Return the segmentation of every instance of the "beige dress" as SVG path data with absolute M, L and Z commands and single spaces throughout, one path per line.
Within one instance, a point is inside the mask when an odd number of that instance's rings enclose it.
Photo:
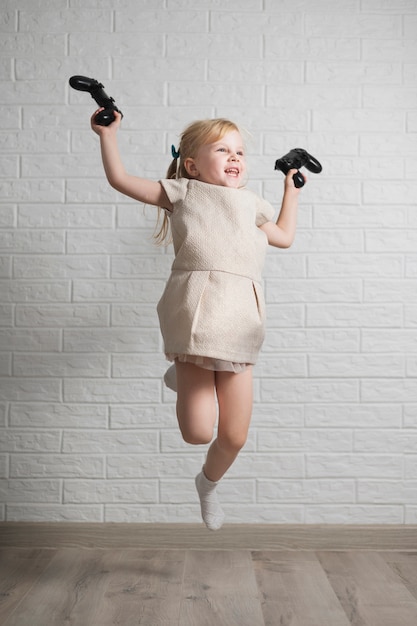
M 249 190 L 224 187 L 184 178 L 160 181 L 174 209 L 169 213 L 175 256 L 170 277 L 157 307 L 165 352 L 168 359 L 192 360 L 210 369 L 237 369 L 212 365 L 218 360 L 235 364 L 255 364 L 264 337 L 265 308 L 261 280 L 267 245 L 267 236 L 257 227 L 273 219 L 274 209 L 270 204 Z

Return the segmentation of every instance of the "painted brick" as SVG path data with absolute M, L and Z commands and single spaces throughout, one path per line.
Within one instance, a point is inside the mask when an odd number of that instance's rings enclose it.
M 266 504 L 270 502 L 297 502 L 313 504 L 316 503 L 337 503 L 350 502 L 355 499 L 355 481 L 351 480 L 313 480 L 276 480 L 272 479 L 270 480 L 261 480 L 257 481 L 257 487 L 258 501 Z
M 359 279 L 357 280 L 348 279 L 343 281 L 334 279 L 306 279 L 292 280 L 284 279 L 280 280 L 270 279 L 266 285 L 266 297 L 267 303 L 312 302 L 332 303 L 336 302 L 343 303 L 358 303 L 361 299 L 361 283 Z
M 14 259 L 13 270 L 15 278 L 40 278 L 44 279 L 55 278 L 104 278 L 108 276 L 109 269 L 108 258 L 104 256 L 95 256 L 81 255 L 75 256 L 67 255 L 29 256 L 30 255 Z
M 299 330 L 287 329 L 285 331 L 273 330 L 268 331 L 268 345 L 265 349 L 266 354 L 277 351 L 284 352 L 320 352 L 324 351 L 331 352 L 357 352 L 359 348 L 359 337 L 356 329 L 334 329 L 336 330 L 310 329 Z
M 7 478 L 8 474 L 8 458 L 5 454 L 1 454 L 0 457 L 0 478 Z
M 230 33 L 226 39 L 223 34 L 209 33 L 211 34 L 191 34 L 183 35 L 168 33 L 166 40 L 167 48 L 167 53 L 169 57 L 190 57 L 200 59 L 215 58 L 222 58 L 232 55 L 238 58 L 245 57 L 250 58 L 261 58 L 262 48 L 262 41 L 260 35 L 254 35 L 252 31 L 251 35 Z
M 392 109 L 380 110 L 342 109 L 338 110 L 318 110 L 313 113 L 313 131 L 330 132 L 348 130 L 352 132 L 360 132 L 365 133 L 378 130 L 383 126 L 386 132 L 400 132 L 404 127 L 404 113 L 401 111 L 393 111 Z M 373 165 L 369 172 L 375 174 L 375 164 L 380 160 L 373 155 L 368 162 Z M 355 159 L 352 164 L 361 163 L 360 159 Z
M 58 330 L 38 329 L 29 331 L 28 329 L 16 329 L 4 329 L 0 330 L 0 350 L 9 350 L 19 352 L 25 351 L 32 352 L 39 352 L 43 351 L 52 352 L 57 352 L 60 348 L 60 334 Z
M 104 377 L 108 375 L 110 370 L 110 356 L 103 354 L 84 354 L 80 355 L 74 354 L 16 354 L 13 363 L 13 374 L 17 377 L 29 377 L 33 376 L 52 377 L 78 377 L 82 375 L 89 377 Z
M 141 402 L 145 403 L 156 402 L 160 399 L 160 382 L 155 380 L 119 379 L 66 379 L 64 389 L 64 401 L 69 402 L 110 403 Z
M 153 377 L 159 379 L 164 374 L 168 364 L 164 362 L 164 359 L 158 354 L 131 354 L 127 355 L 123 354 L 114 354 L 112 358 L 112 374 L 114 378 L 137 378 L 141 379 Z
M 362 523 L 371 525 L 376 524 L 385 524 L 392 525 L 404 523 L 403 507 L 400 505 L 394 506 L 372 505 L 307 505 L 306 510 L 305 524 L 319 524 L 323 523 L 330 524 L 358 524 Z
M 180 479 L 189 479 L 190 476 L 194 477 L 200 469 L 205 458 L 202 453 L 197 455 L 196 453 L 183 456 L 169 454 L 153 455 L 148 454 L 134 455 L 125 454 L 121 455 L 107 455 L 107 477 L 111 479 L 124 479 L 165 478 L 168 476 L 174 476 Z M 175 484 L 170 487 L 175 493 Z
M 145 332 L 132 328 L 98 328 L 89 330 L 81 329 L 70 329 L 65 331 L 64 338 L 64 350 L 67 352 L 134 352 L 152 352 L 158 349 L 159 345 L 159 336 L 158 331 L 152 329 Z
M 60 449 L 61 439 L 60 431 L 36 431 L 24 432 L 21 430 L 8 429 L 3 435 L 0 444 L 0 450 L 3 452 L 7 451 L 12 452 L 56 452 Z
M 110 407 L 110 427 L 115 429 L 134 428 L 158 428 L 171 427 L 176 425 L 175 407 L 171 405 L 158 404 L 140 405 L 136 405 L 132 404 L 125 406 L 119 404 Z
M 0 380 L 0 401 L 9 401 L 14 402 L 16 401 L 31 402 L 31 403 L 44 401 L 49 402 L 58 402 L 62 400 L 61 381 L 57 380 L 41 379 L 37 378 L 29 379 L 20 379 L 4 378 Z
M 306 473 L 308 477 L 315 478 L 324 478 L 328 477 L 341 478 L 359 478 L 363 477 L 374 478 L 401 478 L 403 471 L 403 461 L 401 455 L 369 454 L 350 453 L 352 454 L 313 454 L 307 455 L 306 462 Z
M 410 430 L 393 431 L 380 428 L 377 431 L 364 429 L 355 433 L 354 442 L 354 449 L 360 452 L 381 453 L 413 453 L 416 449 L 417 432 Z
M 49 328 L 54 327 L 62 328 L 81 327 L 99 327 L 108 326 L 109 318 L 109 305 L 105 304 L 87 304 L 89 305 L 65 303 L 67 304 L 50 304 L 26 305 L 22 304 L 16 306 L 16 326 L 21 327 L 45 327 Z
M 341 61 L 360 60 L 360 39 L 341 37 L 343 38 L 323 37 L 318 38 L 298 37 L 279 37 L 267 33 L 265 37 L 265 56 L 269 61 L 274 60 L 280 61 L 284 60 L 291 61 L 295 59 L 308 60 L 316 60 L 320 61 L 324 58 L 335 59 Z M 270 1 L 271 12 L 276 6 L 276 2 Z M 329 3 L 329 10 L 336 5 Z M 287 4 L 284 10 L 288 10 Z M 338 9 L 341 8 L 339 4 Z
M 27 303 L 68 302 L 70 299 L 70 290 L 71 286 L 69 280 L 61 281 L 35 281 L 32 279 L 29 281 L 24 280 L 4 281 L 0 282 L 2 290 L 2 296 L 5 301 L 16 303 Z
M 145 504 L 156 503 L 157 499 L 157 482 L 148 480 L 139 482 L 137 481 L 114 481 L 92 480 L 66 480 L 64 484 L 64 492 L 63 490 L 64 503 L 77 503 L 81 504 L 92 503 L 135 503 L 141 502 Z
M 337 403 L 333 404 L 323 404 L 307 405 L 305 409 L 305 422 L 306 426 L 314 428 L 352 428 L 359 429 L 372 427 L 373 428 L 401 428 L 402 420 L 402 408 L 396 404 L 356 404 Z
M 111 307 L 111 322 L 114 327 L 131 327 L 136 328 L 145 327 L 149 328 L 154 327 L 159 327 L 158 322 L 156 308 L 154 304 L 140 304 L 128 303 L 121 305 L 114 303 Z
M 32 56 L 36 48 L 36 55 L 42 58 L 52 55 L 64 56 L 66 48 L 66 38 L 65 34 L 40 32 L 32 34 L 26 33 L 6 33 L 2 35 L 1 46 L 2 55 L 12 57 L 16 55 L 20 57 Z
M 380 377 L 388 374 L 391 377 L 403 377 L 406 372 L 406 363 L 403 354 L 392 354 L 391 351 L 388 355 L 384 354 L 372 355 L 374 354 L 361 354 L 357 355 L 347 354 L 332 355 L 334 354 L 316 355 L 309 356 L 309 373 L 312 377 L 333 378 L 349 378 Z
M 335 277 L 342 277 L 346 276 L 351 277 L 403 277 L 404 273 L 404 259 L 402 255 L 386 255 L 381 259 L 381 255 L 361 254 L 338 255 L 334 254 L 318 255 L 311 255 L 308 261 L 308 274 L 310 278 Z
M 308 304 L 306 326 L 313 327 L 360 327 L 364 328 L 368 327 L 372 328 L 385 327 L 401 327 L 403 323 L 403 308 L 401 304 L 382 304 L 378 305 L 366 304 L 348 304 L 344 303 L 343 306 L 332 304 Z
M 90 230 L 75 231 L 68 232 L 68 252 L 76 254 L 89 254 L 93 253 L 104 254 L 124 254 L 122 255 L 136 254 L 140 251 L 143 254 L 155 252 L 153 244 L 150 239 L 151 232 L 135 231 L 125 229 L 114 231 L 104 230 L 88 231 Z
M 390 502 L 400 504 L 414 504 L 417 491 L 417 482 L 414 480 L 406 483 L 403 481 L 358 481 L 358 502 L 375 503 L 385 503 L 389 498 Z
M 61 500 L 61 485 L 59 480 L 13 479 L 8 480 L 0 480 L 0 501 L 8 503 L 59 503 Z
M 310 174 L 301 195 L 297 237 L 290 250 L 269 250 L 264 271 L 267 323 L 264 347 L 254 371 L 254 410 L 248 442 L 219 488 L 229 522 L 395 524 L 416 523 L 417 342 L 416 133 L 416 4 L 414 0 L 318 0 L 313 5 L 307 0 L 99 0 L 20 0 L 18 12 L 13 0 L 4 0 L 0 28 L 0 86 L 2 95 L 0 181 L 0 521 L 201 522 L 193 478 L 202 466 L 208 446 L 192 447 L 183 441 L 177 426 L 175 393 L 163 387 L 162 377 L 166 367 L 156 308 L 173 260 L 172 247 L 155 247 L 152 240 L 157 212 L 118 193 L 104 179 L 98 137 L 89 130 L 94 101 L 67 85 L 70 75 L 84 74 L 101 80 L 125 114 L 118 138 L 127 171 L 158 181 L 171 161 L 170 148 L 189 121 L 216 116 L 230 117 L 246 130 L 250 188 L 270 201 L 278 214 L 285 177 L 274 169 L 275 160 L 293 147 L 304 147 L 324 164 L 321 175 Z
M 337 451 L 344 452 L 352 450 L 352 434 L 347 430 L 332 430 L 328 428 L 324 434 L 321 430 L 304 429 L 302 430 L 290 430 L 280 429 L 273 433 L 266 430 L 259 430 L 257 440 L 257 450 L 261 452 L 269 452 L 273 450 L 279 452 L 285 450 L 324 451 L 335 452 Z
M 22 228 L 42 228 L 46 229 L 65 228 L 83 228 L 98 227 L 102 228 L 111 227 L 114 221 L 113 212 L 113 208 L 111 205 L 103 206 L 87 205 L 81 206 L 67 204 L 62 206 L 56 205 L 52 206 L 44 205 L 40 207 L 32 204 L 20 204 L 18 214 L 18 225 Z
M 10 426 L 16 428 L 31 428 L 47 429 L 57 428 L 76 429 L 91 428 L 107 429 L 108 413 L 107 407 L 98 405 L 84 405 L 40 402 L 36 404 L 17 402 L 11 406 L 10 413 Z
M 116 11 L 115 16 L 115 32 L 156 33 L 163 31 L 185 33 L 208 32 L 208 15 L 206 12 L 186 10 L 186 12 L 178 11 L 163 11 L 154 12 L 142 11 L 136 15 L 131 12 L 121 11 Z
M 358 383 L 354 380 L 334 380 L 334 381 L 319 379 L 315 380 L 295 379 L 278 380 L 266 379 L 260 380 L 261 397 L 261 401 L 265 402 L 274 403 L 285 402 L 283 403 L 302 402 L 336 402 L 342 400 L 348 402 L 354 402 L 358 400 L 359 394 Z
M 366 329 L 363 333 L 363 341 L 362 346 L 365 351 L 370 352 L 409 353 L 415 353 L 417 350 L 417 329 L 409 329 L 405 330 L 401 329 L 389 330 L 391 329 L 382 330 L 378 329 L 376 330 Z
M 388 378 L 374 380 L 366 379 L 362 382 L 361 391 L 361 400 L 365 402 L 390 402 L 394 400 L 398 402 L 409 403 L 413 403 L 417 402 L 417 387 L 414 379 L 392 379 Z
M 13 228 L 15 225 L 15 212 L 16 214 L 15 208 L 13 204 L 9 205 L 5 204 L 7 205 L 0 206 L 0 228 Z
M 52 33 L 83 32 L 89 32 L 91 28 L 91 23 L 94 23 L 94 28 L 95 32 L 109 32 L 111 23 L 109 11 L 102 11 L 85 9 L 81 12 L 74 10 L 70 10 L 52 11 L 54 10 L 32 12 L 24 11 L 20 11 L 19 30 L 23 32 L 44 32 L 46 22 L 48 25 L 48 31 Z
M 163 45 L 164 38 L 163 34 L 156 35 L 155 33 L 142 33 L 140 37 L 133 33 L 113 33 L 111 38 L 113 47 L 119 57 L 129 56 L 156 57 L 160 56 Z M 108 46 L 109 38 L 109 33 L 90 31 L 87 38 L 85 33 L 77 33 L 73 32 L 69 33 L 69 53 L 71 57 L 90 57 L 98 52 L 96 50 L 104 50 Z
M 364 301 L 373 303 L 376 302 L 385 302 L 403 304 L 417 303 L 417 294 L 414 288 L 415 284 L 415 281 L 410 279 L 402 279 L 392 280 L 388 279 L 384 280 L 380 279 L 381 280 L 364 280 Z
M 25 522 L 29 521 L 36 522 L 77 522 L 96 523 L 104 521 L 103 518 L 102 506 L 98 505 L 92 506 L 88 505 L 48 504 L 29 504 L 21 505 L 12 503 L 7 505 L 7 521 L 12 522 Z
M 5 230 L 0 232 L 0 252 L 6 253 L 26 254 L 29 250 L 32 254 L 53 253 L 64 253 L 64 238 L 63 233 L 55 230 L 39 231 L 18 230 L 12 231 Z
M 406 306 L 404 307 L 405 317 L 405 327 L 416 327 L 417 325 L 417 305 L 413 305 L 415 306 Z
M 412 428 L 417 427 L 417 404 L 409 404 L 404 406 L 404 426 L 407 428 Z
M 155 453 L 158 447 L 158 433 L 154 431 L 129 431 L 125 430 L 121 431 L 80 431 L 72 430 L 64 432 L 63 443 L 62 448 L 64 453 L 75 454 L 99 454 L 120 453 L 124 452 L 132 454 Z
M 13 454 L 10 460 L 10 478 L 46 478 L 50 477 L 67 478 L 79 477 L 84 478 L 103 478 L 104 474 L 104 460 L 102 456 L 61 455 L 51 454 L 38 454 L 35 456 L 28 454 L 21 455 Z
M 12 305 L 0 305 L 0 326 L 4 326 L 11 327 L 13 324 L 13 309 Z

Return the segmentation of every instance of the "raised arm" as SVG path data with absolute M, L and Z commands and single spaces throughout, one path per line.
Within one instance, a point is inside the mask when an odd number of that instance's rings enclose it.
M 121 120 L 121 114 L 115 111 L 115 121 L 108 126 L 102 126 L 95 124 L 94 117 L 100 109 L 93 114 L 91 121 L 91 126 L 93 130 L 100 138 L 101 155 L 106 176 L 110 185 L 118 191 L 141 202 L 172 210 L 172 206 L 167 197 L 162 185 L 158 182 L 128 174 L 126 171 L 121 158 L 117 140 L 117 133 Z
M 285 180 L 284 193 L 280 211 L 276 223 L 272 222 L 267 222 L 259 227 L 266 233 L 269 245 L 281 248 L 287 248 L 291 246 L 294 240 L 296 230 L 298 206 L 298 197 L 300 189 L 296 188 L 292 176 L 297 170 L 292 169 L 287 174 Z

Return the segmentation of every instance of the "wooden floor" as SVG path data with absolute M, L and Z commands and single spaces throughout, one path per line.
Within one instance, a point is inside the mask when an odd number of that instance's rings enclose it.
M 51 524 L 24 524 L 2 523 L 0 529 L 0 626 L 286 626 L 417 626 L 417 527 L 279 526 L 231 525 L 214 534 L 199 525 Z

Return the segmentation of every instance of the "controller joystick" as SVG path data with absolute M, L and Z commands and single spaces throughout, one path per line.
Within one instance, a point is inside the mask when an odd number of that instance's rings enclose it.
M 114 111 L 119 112 L 123 118 L 122 112 L 117 107 L 113 98 L 107 95 L 104 90 L 104 86 L 95 79 L 77 75 L 70 77 L 69 82 L 70 86 L 76 90 L 89 92 L 100 108 L 101 107 L 105 108 L 97 114 L 94 119 L 97 124 L 103 126 L 107 126 L 115 120 Z
M 309 154 L 306 150 L 299 148 L 295 148 L 279 159 L 276 160 L 275 167 L 274 169 L 282 171 L 285 175 L 292 169 L 299 169 L 304 166 L 310 171 L 314 173 L 319 173 L 322 171 L 322 167 L 318 160 Z M 296 188 L 301 188 L 306 183 L 301 173 L 298 170 L 293 176 L 294 184 Z

